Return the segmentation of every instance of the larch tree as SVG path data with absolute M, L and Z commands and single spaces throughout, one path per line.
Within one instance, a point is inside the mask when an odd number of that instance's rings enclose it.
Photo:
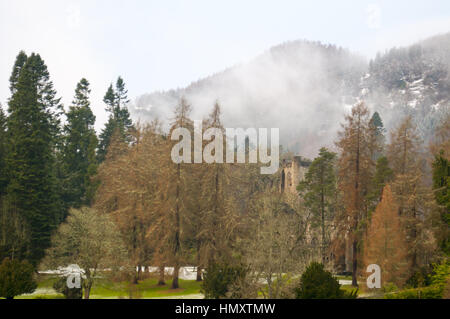
M 434 241 L 433 237 L 427 225 L 432 208 L 433 202 L 432 194 L 424 183 L 424 177 L 423 173 L 425 164 L 424 156 L 420 147 L 421 143 L 411 117 L 406 117 L 392 133 L 387 155 L 394 174 L 394 180 L 392 183 L 392 191 L 397 202 L 399 210 L 399 215 L 403 218 L 408 234 L 408 239 L 410 255 L 413 269 L 417 270 L 422 265 L 427 265 L 430 261 L 430 255 L 433 251 Z
M 200 202 L 200 222 L 197 234 L 197 238 L 201 243 L 200 254 L 201 264 L 207 267 L 217 262 L 225 262 L 229 261 L 231 254 L 231 249 L 238 219 L 235 209 L 228 195 L 230 190 L 230 177 L 231 173 L 229 164 L 224 163 L 225 146 L 220 136 L 224 136 L 224 129 L 221 119 L 221 109 L 218 101 L 209 116 L 203 123 L 205 147 L 204 148 L 204 161 L 202 167 Z
M 145 147 L 144 141 L 145 131 L 138 128 L 134 133 L 135 144 L 131 145 L 125 144 L 118 132 L 113 136 L 108 150 L 107 157 L 100 167 L 97 177 L 99 184 L 99 188 L 95 198 L 94 207 L 99 211 L 110 216 L 116 225 L 127 250 L 128 259 L 137 267 L 131 282 L 137 285 L 140 275 L 141 267 L 146 265 L 149 260 L 148 253 L 148 246 L 146 237 L 150 212 L 147 204 L 153 197 L 155 179 L 153 166 L 155 162 L 149 157 L 154 154 L 154 150 Z
M 346 240 L 350 240 L 352 249 L 352 285 L 357 286 L 359 244 L 363 237 L 365 230 L 368 211 L 368 206 L 366 198 L 370 187 L 369 183 L 372 177 L 374 168 L 373 156 L 374 144 L 374 133 L 373 126 L 370 125 L 370 116 L 369 109 L 362 101 L 353 107 L 350 115 L 346 116 L 346 121 L 342 126 L 342 130 L 339 134 L 339 138 L 337 145 L 340 151 L 338 165 L 338 189 L 343 194 L 342 199 L 342 208 L 336 215 L 335 221 L 338 235 L 340 234 L 335 244 Z
M 190 187 L 189 182 L 186 165 L 190 164 L 183 161 L 182 163 L 170 163 L 167 168 L 168 178 L 168 203 L 167 212 L 171 221 L 171 234 L 169 240 L 169 248 L 171 252 L 171 257 L 174 267 L 172 282 L 172 289 L 179 289 L 179 271 L 183 257 L 183 240 L 182 236 L 184 232 L 182 228 L 185 221 L 189 218 L 191 213 L 188 206 L 189 199 L 186 190 Z M 169 135 L 171 136 L 175 129 L 186 129 L 193 132 L 193 124 L 189 117 L 192 109 L 186 100 L 183 97 L 175 110 L 174 116 Z M 168 143 L 173 147 L 175 143 Z M 182 152 L 189 152 L 185 148 Z M 186 136 L 183 138 L 192 138 Z
M 382 195 L 382 199 L 372 216 L 364 245 L 364 251 L 363 262 L 365 267 L 375 263 L 381 267 L 381 274 L 382 284 L 393 283 L 400 287 L 404 285 L 410 274 L 410 260 L 408 257 L 408 248 L 407 237 L 402 220 L 398 213 L 398 208 L 389 184 L 383 190 Z

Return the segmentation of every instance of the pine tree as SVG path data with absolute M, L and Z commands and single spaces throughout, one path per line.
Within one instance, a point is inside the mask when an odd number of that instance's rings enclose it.
M 92 175 L 96 170 L 96 165 L 95 152 L 97 145 L 97 139 L 94 128 L 95 121 L 95 117 L 90 107 L 89 94 L 90 94 L 89 83 L 84 77 L 77 85 L 75 92 L 75 97 L 67 115 L 67 122 L 64 128 L 64 143 L 62 155 L 65 192 L 64 201 L 68 207 L 78 208 L 84 205 L 89 205 L 91 200 Z
M 393 180 L 393 170 L 389 167 L 389 163 L 387 157 L 383 156 L 377 160 L 375 173 L 373 177 L 371 185 L 371 189 L 367 197 L 368 199 L 369 211 L 373 212 L 378 204 L 381 200 L 381 195 L 384 188 L 387 184 Z
M 33 53 L 20 70 L 18 78 L 14 68 L 11 85 L 13 94 L 9 102 L 8 132 L 9 136 L 9 153 L 7 161 L 7 165 L 10 176 L 10 180 L 7 190 L 8 194 L 9 208 L 22 217 L 26 222 L 30 231 L 31 242 L 27 257 L 35 265 L 43 257 L 44 249 L 48 247 L 50 240 L 50 233 L 61 220 L 62 216 L 58 206 L 59 201 L 54 172 L 55 168 L 55 152 L 58 136 L 59 114 L 62 107 L 57 99 L 47 68 L 40 56 Z M 19 54 L 18 60 L 23 59 L 23 54 Z M 15 65 L 21 65 L 17 60 Z
M 6 130 L 7 118 L 0 103 L 0 210 L 2 206 L 2 199 L 6 193 L 6 189 L 8 182 L 8 173 L 6 165 L 7 151 L 7 128 Z
M 369 124 L 371 128 L 374 132 L 373 132 L 372 136 L 374 140 L 374 147 L 372 159 L 376 162 L 382 155 L 385 142 L 385 134 L 386 130 L 385 130 L 383 122 L 378 112 L 375 112 L 372 117 Z
M 100 139 L 98 153 L 98 158 L 99 162 L 103 162 L 105 160 L 109 145 L 111 141 L 111 138 L 115 132 L 117 130 L 124 141 L 130 142 L 131 138 L 130 131 L 133 131 L 133 124 L 130 118 L 130 115 L 126 105 L 129 101 L 127 95 L 127 91 L 123 80 L 120 76 L 116 83 L 115 91 L 112 84 L 109 86 L 104 98 L 104 102 L 106 105 L 106 110 L 109 114 L 108 122 L 106 124 L 100 135 Z
M 442 249 L 447 255 L 450 254 L 450 163 L 449 159 L 444 156 L 444 151 L 442 150 L 439 154 L 435 156 L 435 159 L 432 165 L 433 167 L 433 187 L 436 201 L 440 207 L 440 212 L 442 223 L 443 221 L 442 234 L 438 237 L 440 237 L 440 245 Z
M 326 148 L 322 148 L 317 158 L 313 161 L 306 174 L 304 181 L 300 182 L 298 189 L 305 202 L 306 207 L 310 209 L 313 215 L 313 226 L 320 228 L 321 236 L 321 247 L 322 263 L 325 265 L 327 261 L 327 249 L 329 242 L 329 230 L 330 222 L 334 217 L 336 186 L 336 181 L 334 167 L 334 162 L 336 158 L 336 154 L 328 151 Z
M 16 59 L 15 63 L 13 67 L 12 73 L 9 80 L 10 82 L 10 89 L 12 95 L 16 92 L 20 73 L 21 70 L 25 64 L 28 58 L 25 52 L 21 50 Z
M 436 235 L 441 248 L 448 256 L 450 253 L 450 113 L 447 113 L 447 115 L 443 117 L 440 124 L 437 128 L 434 138 L 430 146 L 431 153 L 434 157 L 432 163 L 432 177 L 434 194 L 438 207 L 440 228 L 439 226 Z

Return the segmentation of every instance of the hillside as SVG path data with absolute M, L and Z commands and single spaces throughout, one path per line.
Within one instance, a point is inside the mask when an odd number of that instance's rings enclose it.
M 334 139 L 345 114 L 356 101 L 364 99 L 372 110 L 378 110 L 389 129 L 401 115 L 410 114 L 417 120 L 424 139 L 428 139 L 432 130 L 441 117 L 441 113 L 449 111 L 450 83 L 449 77 L 450 59 L 448 54 L 450 46 L 450 34 L 434 37 L 406 48 L 394 48 L 369 62 L 345 49 L 316 42 L 299 41 L 289 42 L 272 48 L 245 65 L 239 65 L 198 81 L 183 89 L 148 94 L 138 97 L 131 107 L 132 116 L 136 119 L 147 120 L 159 118 L 167 124 L 170 119 L 172 110 L 182 95 L 193 105 L 193 119 L 202 119 L 211 109 L 217 99 L 222 106 L 225 125 L 231 127 L 280 127 L 281 141 L 285 148 L 308 157 L 314 157 L 321 146 L 333 147 Z

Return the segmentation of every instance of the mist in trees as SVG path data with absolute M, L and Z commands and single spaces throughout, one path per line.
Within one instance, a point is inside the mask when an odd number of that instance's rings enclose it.
M 183 97 L 172 107 L 171 121 L 132 122 L 127 107 L 129 100 L 125 82 L 121 77 L 108 87 L 104 99 L 108 120 L 98 137 L 94 129 L 96 119 L 91 108 L 89 80 L 83 78 L 77 83 L 71 105 L 65 111 L 58 98 L 45 63 L 39 55 L 20 52 L 13 67 L 10 80 L 11 96 L 6 113 L 0 107 L 0 260 L 29 261 L 33 270 L 55 269 L 77 263 L 84 271 L 84 295 L 87 299 L 99 275 L 112 274 L 105 269 L 113 269 L 134 286 L 144 279 L 142 267 L 156 266 L 159 285 L 165 285 L 169 278 L 172 289 L 184 288 L 179 275 L 181 267 L 196 266 L 198 282 L 207 279 L 203 287 L 221 286 L 219 291 L 208 291 L 208 295 L 220 298 L 294 298 L 299 295 L 298 288 L 306 285 L 300 277 L 312 262 L 316 272 L 328 282 L 336 295 L 343 296 L 331 275 L 344 270 L 352 272 L 352 286 L 362 286 L 367 265 L 375 263 L 383 268 L 383 285 L 393 284 L 404 288 L 418 272 L 431 269 L 429 264 L 445 262 L 449 249 L 449 118 L 443 118 L 429 146 L 421 139 L 416 120 L 409 116 L 399 118 L 389 131 L 385 129 L 381 112 L 372 112 L 364 101 L 357 102 L 343 119 L 334 147 L 320 147 L 317 157 L 307 162 L 296 192 L 282 191 L 282 166 L 278 173 L 269 176 L 260 174 L 261 163 L 247 164 L 192 163 L 196 155 L 194 146 L 189 154 L 179 154 L 190 158 L 189 162 L 173 163 L 171 156 L 175 143 L 171 133 L 180 128 L 187 128 L 194 142 L 195 134 L 202 134 L 202 149 L 214 158 L 233 150 L 213 144 L 213 133 L 205 139 L 205 132 L 225 133 L 222 101 L 211 102 L 209 114 L 203 119 L 201 132 L 195 132 L 193 118 L 196 106 Z M 230 272 L 225 286 L 215 276 L 223 270 Z M 247 138 L 245 148 L 246 159 L 255 146 Z M 291 159 L 293 154 L 285 150 L 282 158 Z M 165 271 L 169 267 L 173 269 L 170 279 Z

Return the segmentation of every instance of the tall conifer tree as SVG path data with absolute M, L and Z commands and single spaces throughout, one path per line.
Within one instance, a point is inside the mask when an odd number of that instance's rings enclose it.
M 51 82 L 47 68 L 44 62 L 38 54 L 32 54 L 23 65 L 24 54 L 22 51 L 18 57 L 11 78 L 11 86 L 12 96 L 9 102 L 8 131 L 9 137 L 9 153 L 7 163 L 10 179 L 7 191 L 11 210 L 17 213 L 26 221 L 30 234 L 29 248 L 26 257 L 35 265 L 43 256 L 44 250 L 49 245 L 51 232 L 61 220 L 61 212 L 58 206 L 59 201 L 54 172 L 56 147 L 59 127 L 59 117 L 62 107 Z
M 95 151 L 98 143 L 94 128 L 95 121 L 95 117 L 90 107 L 89 95 L 90 93 L 89 82 L 83 78 L 77 85 L 74 99 L 67 115 L 67 122 L 64 128 L 63 165 L 65 190 L 64 201 L 70 207 L 80 208 L 83 205 L 89 205 L 91 200 L 92 184 L 91 179 L 92 175 L 96 170 L 96 164 Z
M 106 110 L 109 114 L 108 122 L 106 124 L 100 135 L 100 139 L 98 153 L 99 162 L 103 162 L 105 160 L 107 151 L 111 141 L 111 139 L 115 132 L 117 130 L 123 140 L 128 142 L 131 140 L 132 136 L 129 131 L 133 129 L 133 124 L 128 110 L 126 105 L 129 101 L 127 95 L 127 91 L 123 80 L 120 76 L 117 81 L 114 89 L 112 83 L 108 88 L 103 100 L 106 105 Z

